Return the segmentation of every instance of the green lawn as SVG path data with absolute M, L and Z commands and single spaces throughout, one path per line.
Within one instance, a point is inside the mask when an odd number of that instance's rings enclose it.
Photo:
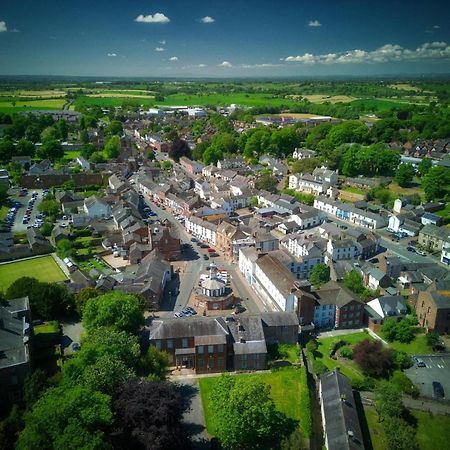
M 308 418 L 302 419 L 306 415 L 310 415 L 310 410 L 305 411 L 306 408 L 301 408 L 301 395 L 302 391 L 301 380 L 301 371 L 306 369 L 285 368 L 275 371 L 266 373 L 254 374 L 244 374 L 236 375 L 236 377 L 245 377 L 261 381 L 267 384 L 271 387 L 271 396 L 275 403 L 277 409 L 284 413 L 290 418 L 300 421 L 300 428 L 302 429 L 302 421 L 306 422 Z M 201 378 L 199 382 L 207 429 L 211 435 L 215 435 L 216 427 L 212 410 L 212 405 L 210 401 L 210 394 L 214 387 L 218 377 L 209 377 L 207 378 Z M 307 435 L 304 430 L 302 434 Z
M 81 96 L 76 99 L 75 104 L 75 109 L 78 110 L 82 107 L 97 106 L 108 108 L 117 107 L 125 105 L 152 107 L 155 103 L 154 98 L 147 98 L 117 97 L 95 97 Z
M 389 343 L 390 347 L 396 350 L 405 352 L 411 355 L 431 354 L 434 351 L 427 344 L 426 339 L 426 335 L 421 328 L 415 328 L 416 336 L 414 340 L 410 343 L 403 343 L 395 341 Z M 379 334 L 383 337 L 382 333 Z
M 450 449 L 450 417 L 438 415 L 432 415 L 426 412 L 420 411 L 412 411 L 413 416 L 418 420 L 417 429 L 417 439 L 420 450 L 441 450 Z
M 329 355 L 335 344 L 341 340 L 346 341 L 349 345 L 353 345 L 363 340 L 367 339 L 372 340 L 372 338 L 367 334 L 363 332 L 358 332 L 334 337 L 322 338 L 318 340 L 318 349 L 316 353 L 315 359 L 322 362 L 328 369 L 333 370 L 337 367 L 339 367 L 342 373 L 349 377 L 352 380 L 359 380 L 363 378 L 363 374 L 354 361 L 344 358 L 332 359 Z
M 450 203 L 447 203 L 444 209 L 442 209 L 438 211 L 434 212 L 434 214 L 438 215 L 444 218 L 450 218 Z
M 30 111 L 34 109 L 51 110 L 55 110 L 62 109 L 64 104 L 66 103 L 66 99 L 42 99 L 40 100 L 35 100 L 15 101 L 15 105 L 13 105 L 12 101 L 0 101 L 0 112 L 5 113 L 12 113 L 22 111 Z
M 13 282 L 19 278 L 27 276 L 38 279 L 39 281 L 54 282 L 62 281 L 67 278 L 55 261 L 52 256 L 43 256 L 45 257 L 34 258 L 26 260 L 4 264 L 0 265 L 0 289 L 6 291 Z
M 397 99 L 375 99 L 360 99 L 350 102 L 351 105 L 359 107 L 362 105 L 366 106 L 367 109 L 375 111 L 382 111 L 389 110 L 395 107 L 398 108 L 403 108 L 407 105 L 413 104 L 417 103 L 406 100 L 402 101 L 398 101 Z
M 420 450 L 450 450 L 450 445 L 449 439 L 450 433 L 450 417 L 439 415 L 433 415 L 427 412 L 412 410 L 411 413 L 417 420 L 416 434 L 418 445 Z M 386 450 L 383 442 L 384 434 L 382 424 L 378 422 L 378 415 L 374 408 L 365 406 L 364 409 L 369 431 L 373 450 Z
M 65 159 L 72 160 L 76 159 L 82 153 L 79 151 L 72 150 L 74 151 L 65 151 L 64 156 Z

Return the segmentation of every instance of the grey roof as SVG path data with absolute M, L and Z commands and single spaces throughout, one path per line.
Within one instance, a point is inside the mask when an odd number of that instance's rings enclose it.
M 406 304 L 404 297 L 400 295 L 394 296 L 389 296 L 378 298 L 378 300 L 383 311 L 385 316 L 389 316 L 405 314 L 407 313 L 407 309 Z
M 337 370 L 332 372 L 326 373 L 320 377 L 325 433 L 328 446 L 328 450 L 363 450 L 364 446 L 363 439 L 350 380 Z
M 181 319 L 178 318 L 159 320 L 153 322 L 150 328 L 150 340 L 179 338 L 195 336 L 228 335 L 228 331 L 222 318 L 198 317 L 190 317 Z
M 269 313 L 261 313 L 260 316 L 262 321 L 263 327 L 267 326 L 271 327 L 272 326 L 299 326 L 299 321 L 297 316 L 295 313 L 285 312 L 271 312 Z

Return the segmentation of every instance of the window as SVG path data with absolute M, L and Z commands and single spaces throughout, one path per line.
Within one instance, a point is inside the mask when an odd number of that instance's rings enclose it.
M 172 339 L 168 339 L 167 342 L 167 347 L 168 349 L 172 349 L 173 347 L 173 341 Z
M 188 346 L 188 340 L 187 338 L 183 338 L 182 341 L 182 346 L 183 348 L 187 348 Z
M 218 347 L 218 353 L 223 353 L 224 351 L 224 346 L 223 344 L 219 344 Z
M 208 345 L 208 353 L 214 353 L 214 345 Z
M 199 367 L 203 367 L 204 365 L 204 359 L 202 358 L 198 358 L 197 363 L 197 364 Z
M 197 350 L 198 354 L 203 354 L 204 352 L 204 347 L 205 346 L 201 345 L 197 347 Z

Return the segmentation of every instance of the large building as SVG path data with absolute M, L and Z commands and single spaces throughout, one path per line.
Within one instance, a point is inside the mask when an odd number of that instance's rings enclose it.
M 262 370 L 267 368 L 267 345 L 284 343 L 293 344 L 297 342 L 298 336 L 298 320 L 295 314 L 289 313 L 268 313 L 257 315 L 239 315 L 223 317 L 189 317 L 154 320 L 150 327 L 149 338 L 150 344 L 161 350 L 165 350 L 169 355 L 169 363 L 174 367 L 191 369 L 198 373 L 211 373 L 224 372 L 228 370 Z
M 364 450 L 364 444 L 355 401 L 350 380 L 337 370 L 323 374 L 320 378 L 320 390 L 319 394 L 321 402 L 322 421 L 323 425 L 325 441 L 325 446 L 327 450 Z
M 450 281 L 442 281 L 430 286 L 429 290 L 420 292 L 416 304 L 416 312 L 419 323 L 419 325 L 425 328 L 428 332 L 447 333 L 450 331 Z
M 31 317 L 28 297 L 10 300 L 7 304 L 0 306 L 0 412 L 6 412 L 9 406 L 21 399 L 23 383 L 30 370 L 29 338 L 31 334 Z

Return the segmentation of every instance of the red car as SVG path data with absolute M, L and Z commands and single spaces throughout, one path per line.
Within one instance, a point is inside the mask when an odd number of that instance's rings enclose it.
M 209 247 L 208 250 L 207 248 L 208 253 L 214 253 L 215 251 L 215 250 Z

